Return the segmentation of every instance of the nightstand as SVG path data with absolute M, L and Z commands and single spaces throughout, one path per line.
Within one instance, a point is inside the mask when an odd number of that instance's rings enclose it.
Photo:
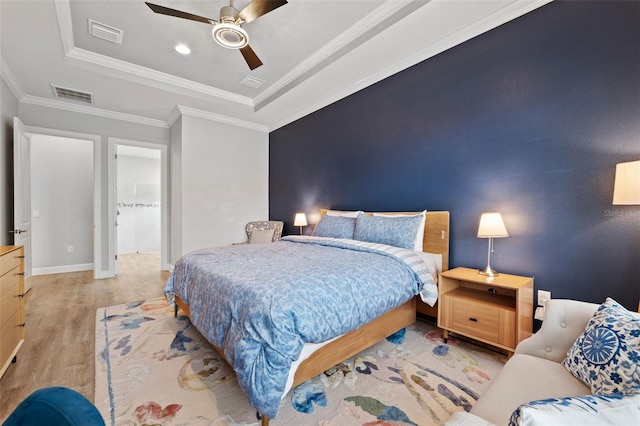
M 533 312 L 533 294 L 534 278 L 506 274 L 490 277 L 479 274 L 477 269 L 463 268 L 456 268 L 441 273 L 438 285 L 439 291 L 438 327 L 443 328 L 445 343 L 450 331 L 508 351 L 513 352 L 518 343 L 532 334 Z

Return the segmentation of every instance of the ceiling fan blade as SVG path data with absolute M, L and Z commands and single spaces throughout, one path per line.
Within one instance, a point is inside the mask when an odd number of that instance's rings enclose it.
M 250 22 L 269 12 L 286 4 L 287 4 L 287 0 L 254 0 L 243 9 L 235 18 L 237 20 L 239 17 L 245 23 Z
M 253 70 L 263 65 L 262 61 L 258 57 L 249 45 L 239 49 L 241 52 L 247 64 L 251 70 Z
M 169 8 L 151 3 L 145 2 L 148 7 L 154 12 L 160 14 L 171 16 L 194 21 L 201 22 L 209 24 L 216 24 L 218 21 L 204 17 L 192 14 Z

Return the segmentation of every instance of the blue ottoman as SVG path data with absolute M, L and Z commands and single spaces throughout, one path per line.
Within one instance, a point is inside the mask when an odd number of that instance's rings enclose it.
M 84 426 L 105 425 L 104 420 L 94 405 L 81 394 L 71 389 L 63 387 L 50 387 L 35 391 L 20 403 L 13 413 L 8 417 L 3 426 L 29 426 L 34 425 L 69 426 Z

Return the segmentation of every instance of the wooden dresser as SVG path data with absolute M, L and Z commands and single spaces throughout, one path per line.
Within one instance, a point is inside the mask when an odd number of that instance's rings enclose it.
M 23 246 L 0 246 L 0 378 L 15 359 L 16 355 L 24 340 L 24 251 Z

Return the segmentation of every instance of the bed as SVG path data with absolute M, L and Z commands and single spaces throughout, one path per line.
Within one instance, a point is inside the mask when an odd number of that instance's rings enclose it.
M 414 322 L 416 318 L 416 304 L 422 304 L 419 290 L 432 306 L 437 298 L 437 289 L 431 279 L 438 276 L 433 263 L 427 268 L 426 256 L 406 247 L 402 248 L 375 242 L 328 237 L 287 236 L 277 243 L 211 248 L 190 253 L 179 260 L 165 288 L 167 298 L 186 314 L 197 329 L 235 369 L 240 385 L 259 414 L 263 425 L 276 416 L 281 398 L 291 389 Z M 448 266 L 449 212 L 425 212 L 422 252 L 433 253 L 440 261 L 439 269 L 446 270 Z M 370 221 L 373 214 L 361 214 L 361 222 Z M 395 213 L 412 218 L 421 212 Z M 294 303 L 289 303 L 297 294 L 303 298 Z M 243 282 L 230 284 L 241 276 Z

